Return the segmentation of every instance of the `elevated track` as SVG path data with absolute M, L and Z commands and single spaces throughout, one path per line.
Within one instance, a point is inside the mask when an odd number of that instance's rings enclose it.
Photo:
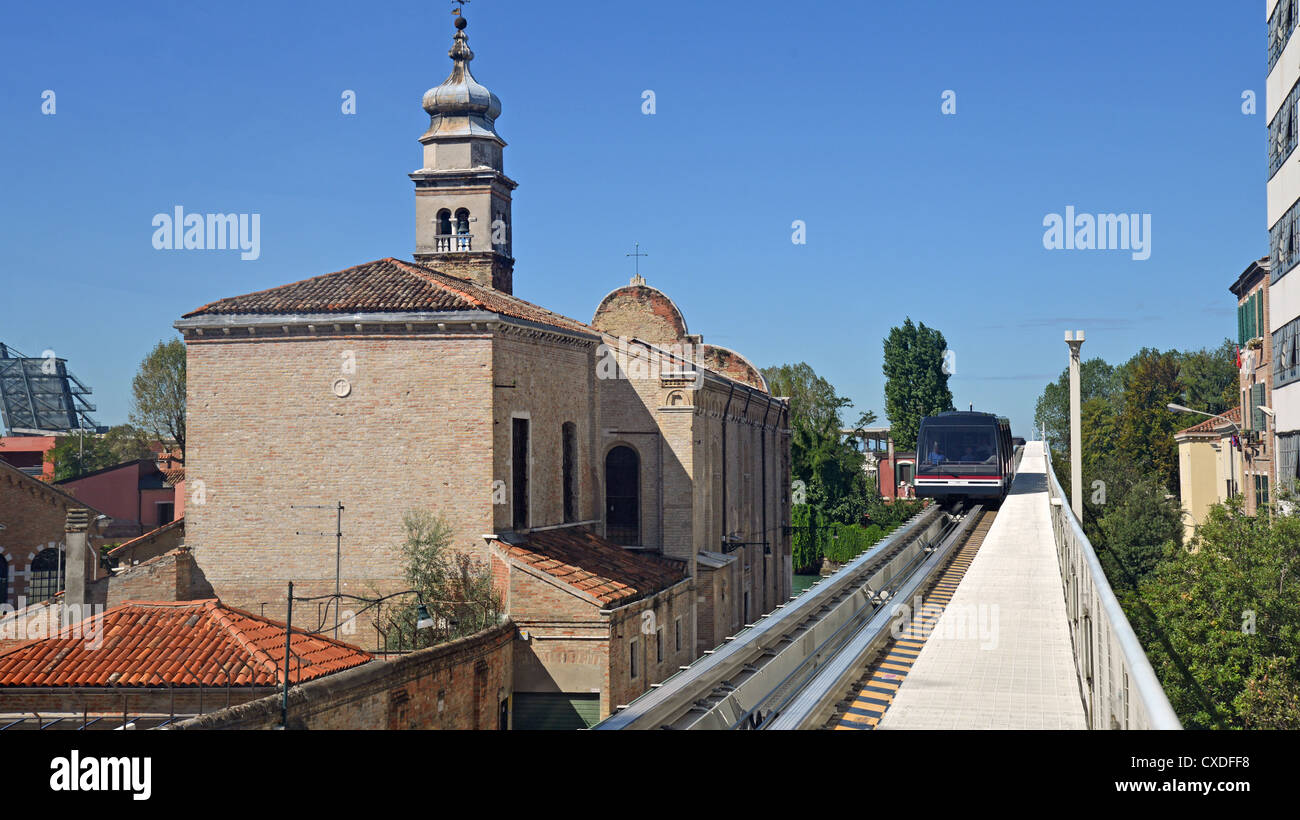
M 606 719 L 592 729 L 768 729 L 819 728 L 825 725 L 870 665 L 901 629 L 900 620 L 910 616 L 907 604 L 926 591 L 941 573 L 982 516 L 985 508 L 947 509 L 931 505 L 831 576 L 778 608 Z

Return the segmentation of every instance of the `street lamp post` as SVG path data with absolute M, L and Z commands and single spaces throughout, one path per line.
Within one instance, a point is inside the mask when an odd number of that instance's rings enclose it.
M 1069 347 L 1070 412 L 1071 470 L 1071 507 L 1078 521 L 1083 521 L 1081 457 L 1081 419 L 1080 350 L 1085 338 L 1084 330 L 1065 331 L 1065 341 Z
M 352 617 L 354 618 L 372 607 L 392 598 L 404 595 L 415 595 L 419 601 L 417 611 L 416 632 L 433 629 L 436 624 L 427 607 L 427 603 L 420 592 L 412 588 L 376 598 L 371 598 L 339 593 L 310 597 L 297 597 L 293 595 L 294 586 L 291 580 L 288 584 L 286 616 L 286 635 L 282 686 L 281 729 L 287 729 L 290 660 L 291 656 L 292 616 L 294 601 L 305 602 L 325 600 L 333 600 L 337 618 L 337 610 L 341 601 L 345 599 L 367 604 Z M 432 603 L 463 604 L 474 604 L 482 607 L 483 615 L 481 628 L 486 628 L 487 605 L 476 601 L 450 601 L 436 600 Z M 319 634 L 320 630 L 313 632 L 303 634 Z

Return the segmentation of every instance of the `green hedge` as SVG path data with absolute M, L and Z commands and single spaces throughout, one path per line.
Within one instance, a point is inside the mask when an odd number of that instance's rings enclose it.
M 818 572 L 823 559 L 841 563 L 851 560 L 878 542 L 887 534 L 920 510 L 922 501 L 898 501 L 892 504 L 874 504 L 869 513 L 872 524 L 866 527 L 856 524 L 844 524 L 829 520 L 824 514 L 807 504 L 793 505 L 791 518 L 792 528 L 792 556 L 793 572 L 797 574 Z
M 793 572 L 797 574 L 813 573 L 819 569 L 823 553 L 822 542 L 825 532 L 826 523 L 824 515 L 807 504 L 797 504 L 792 506 L 791 520 L 792 526 L 792 556 Z
M 881 540 L 884 534 L 881 528 L 874 524 L 865 528 L 859 525 L 844 525 L 836 523 L 831 528 L 829 541 L 826 546 L 824 554 L 827 559 L 839 563 L 845 563 L 856 557 Z

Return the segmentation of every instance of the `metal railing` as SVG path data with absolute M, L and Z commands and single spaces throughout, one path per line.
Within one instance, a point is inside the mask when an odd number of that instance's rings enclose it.
M 1045 468 L 1054 536 L 1075 655 L 1075 664 L 1090 729 L 1182 729 L 1179 721 L 1147 657 L 1110 586 L 1097 557 L 1055 475 L 1048 441 L 1044 441 Z

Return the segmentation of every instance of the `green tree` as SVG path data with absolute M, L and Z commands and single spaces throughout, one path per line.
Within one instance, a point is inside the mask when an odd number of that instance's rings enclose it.
M 418 599 L 385 611 L 380 620 L 389 649 L 409 648 L 453 639 L 479 631 L 483 626 L 496 624 L 501 608 L 500 599 L 493 585 L 490 571 L 483 563 L 452 547 L 453 531 L 445 519 L 428 510 L 411 510 L 403 516 L 403 525 L 406 536 L 399 548 L 405 583 L 419 594 Z M 440 625 L 431 638 L 416 630 L 418 605 L 422 600 L 429 613 Z
M 182 463 L 185 445 L 186 411 L 186 347 L 182 340 L 160 341 L 143 361 L 132 383 L 133 399 L 130 420 L 163 443 L 174 442 L 179 445 Z
M 1240 404 L 1239 385 L 1239 372 L 1236 365 L 1236 345 L 1226 338 L 1220 347 L 1178 354 L 1179 373 L 1178 378 L 1183 390 L 1179 403 L 1196 410 L 1217 415 Z
M 915 447 L 920 420 L 924 417 L 954 409 L 952 393 L 948 386 L 949 375 L 945 370 L 946 340 L 941 332 L 922 323 L 915 325 L 908 316 L 902 326 L 892 328 L 883 342 L 883 373 L 885 377 L 885 410 L 890 422 L 892 438 L 899 449 L 907 450 Z
M 105 434 L 87 433 L 77 433 L 60 437 L 54 447 L 45 454 L 45 460 L 54 464 L 54 481 L 62 481 L 79 477 L 95 471 L 126 462 L 152 456 L 147 438 L 142 431 L 130 425 L 119 425 L 109 429 Z
M 1054 450 L 1065 451 L 1069 445 L 1069 371 L 1066 367 L 1056 381 L 1046 386 L 1036 403 L 1034 423 L 1041 430 L 1045 429 L 1047 437 L 1052 443 Z M 1112 411 L 1118 411 L 1114 401 L 1122 391 L 1114 368 L 1102 359 L 1094 358 L 1081 362 L 1080 373 L 1081 409 L 1091 400 L 1097 399 L 1111 404 Z
M 852 405 L 852 401 L 837 394 L 834 387 L 824 378 L 818 375 L 811 366 L 804 362 L 787 364 L 761 369 L 772 395 L 789 397 L 790 401 L 790 418 L 792 427 L 800 422 L 816 430 L 831 427 L 837 429 L 843 425 L 841 411 Z
M 1111 463 L 1121 455 L 1117 449 L 1118 427 L 1118 419 L 1112 403 L 1107 399 L 1095 396 L 1083 402 L 1081 406 L 1081 427 L 1082 467 L 1085 475 L 1102 473 L 1104 465 Z
M 1123 388 L 1123 406 L 1117 424 L 1117 447 L 1145 473 L 1154 473 L 1169 493 L 1179 493 L 1179 481 L 1176 444 L 1172 434 L 1180 429 L 1179 418 L 1165 406 L 1182 398 L 1183 388 L 1178 379 L 1178 356 L 1176 352 L 1163 353 L 1150 349 L 1143 349 L 1120 369 Z
M 1127 598 L 1130 617 L 1177 713 L 1187 728 L 1208 728 L 1218 725 L 1243 728 L 1300 728 L 1300 687 L 1295 676 L 1300 657 L 1300 519 L 1282 514 L 1244 516 L 1239 497 L 1214 506 L 1193 541 L 1193 549 L 1177 551 L 1142 582 L 1139 599 Z M 1148 606 L 1151 617 L 1145 617 L 1138 602 Z
M 791 453 L 792 479 L 802 481 L 808 489 L 808 501 L 822 513 L 837 521 L 857 524 L 865 510 L 873 490 L 862 469 L 864 457 L 855 445 L 856 437 L 845 437 L 842 411 L 853 403 L 839 395 L 827 380 L 817 375 L 810 365 L 802 363 L 765 368 L 763 374 L 773 395 L 784 395 L 790 397 Z M 853 430 L 860 430 L 875 421 L 875 413 L 868 411 L 860 415 Z
M 1169 497 L 1157 479 L 1149 476 L 1139 478 L 1129 486 L 1124 486 L 1126 480 L 1113 472 L 1103 474 L 1112 476 L 1115 498 L 1094 508 L 1099 538 L 1095 540 L 1103 546 L 1098 556 L 1113 587 L 1133 587 L 1182 547 L 1182 509 L 1176 498 Z

